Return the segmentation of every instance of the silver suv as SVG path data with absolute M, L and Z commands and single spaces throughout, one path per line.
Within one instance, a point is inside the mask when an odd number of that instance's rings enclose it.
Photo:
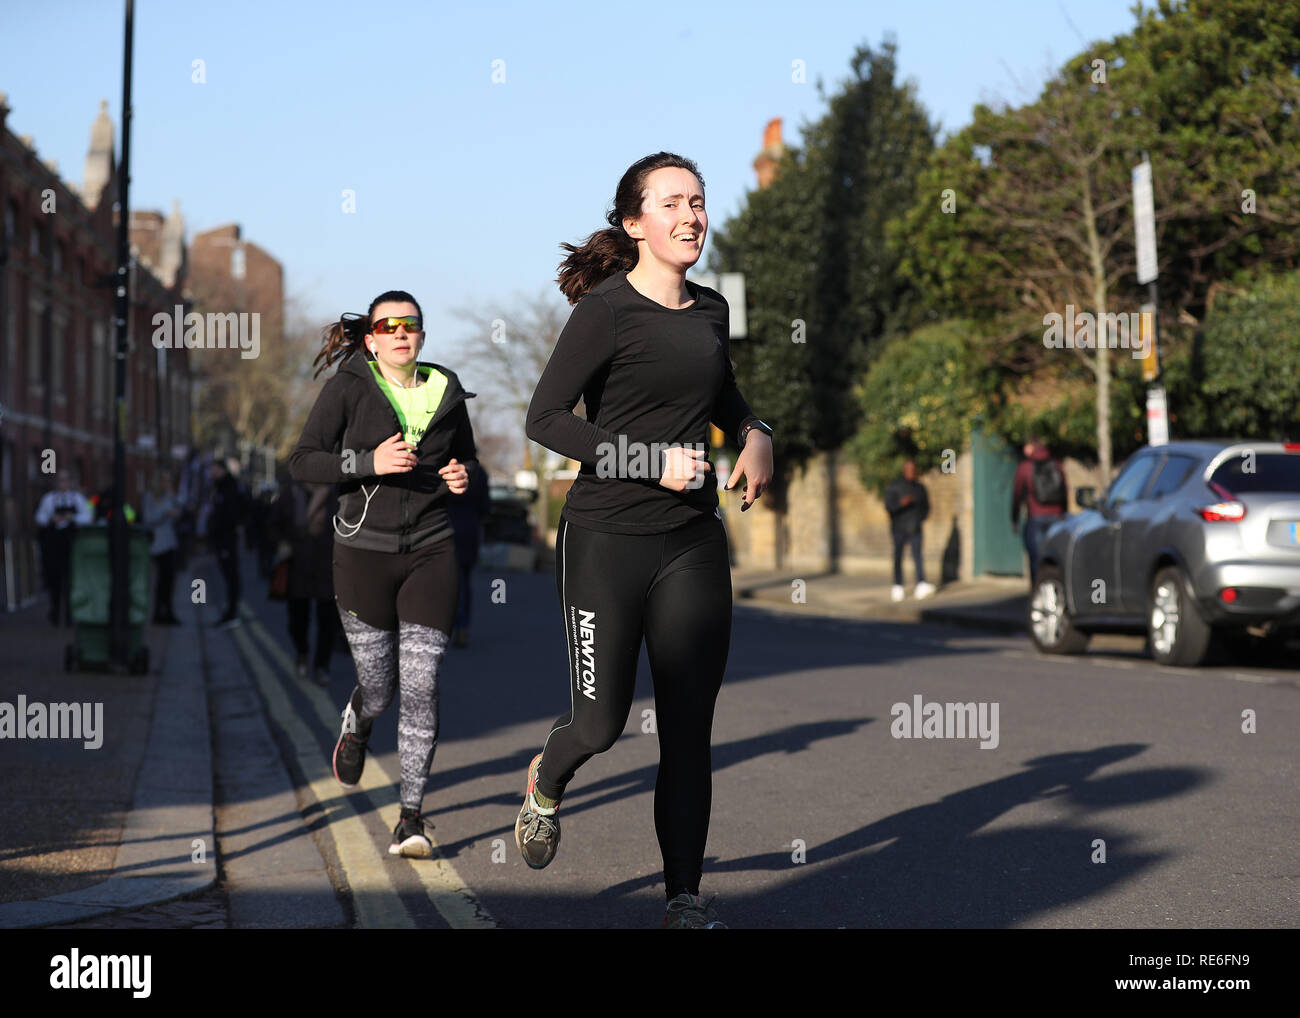
M 1181 441 L 1158 447 L 1146 446 L 1131 457 L 1099 500 L 1091 488 L 1076 489 L 1076 500 L 1084 510 L 1052 526 L 1041 546 L 1036 581 L 1029 601 L 1028 622 L 1032 639 L 1042 653 L 1081 653 L 1093 631 L 1146 632 L 1153 657 L 1162 664 L 1190 666 L 1203 663 L 1215 634 L 1229 653 L 1259 661 L 1286 654 L 1286 640 L 1300 631 L 1300 443 Z

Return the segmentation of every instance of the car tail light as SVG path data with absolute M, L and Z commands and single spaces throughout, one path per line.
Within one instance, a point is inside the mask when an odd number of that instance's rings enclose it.
M 1226 604 L 1232 604 L 1238 599 L 1238 592 L 1236 588 L 1228 587 L 1221 590 L 1219 595 L 1222 601 Z
M 1237 522 L 1245 518 L 1246 512 L 1246 507 L 1236 496 L 1222 485 L 1214 481 L 1208 481 L 1208 485 L 1221 501 L 1212 505 L 1197 507 L 1193 510 L 1205 520 L 1211 522 Z
M 1193 510 L 1205 520 L 1211 522 L 1218 522 L 1222 521 L 1235 522 L 1241 521 L 1246 516 L 1246 506 L 1239 501 L 1233 500 L 1221 502 L 1212 505 L 1197 507 Z
M 1283 443 L 1284 449 L 1289 452 L 1300 452 L 1300 443 L 1291 443 Z

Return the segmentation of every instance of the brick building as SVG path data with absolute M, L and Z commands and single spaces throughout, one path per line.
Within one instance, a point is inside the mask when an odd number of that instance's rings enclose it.
M 111 284 L 116 267 L 115 197 L 118 179 L 111 122 L 104 102 L 93 124 L 82 187 L 61 179 L 56 164 L 39 160 L 32 139 L 15 137 L 5 124 L 10 109 L 0 93 L 0 209 L 4 215 L 0 245 L 0 499 L 0 603 L 9 611 L 32 597 L 40 586 L 33 514 L 41 495 L 54 485 L 50 469 L 71 471 L 79 488 L 89 496 L 111 484 L 113 467 L 114 293 Z M 180 305 L 184 270 L 183 227 L 176 211 L 166 219 L 156 212 L 132 215 L 131 237 L 141 248 L 133 270 L 126 390 L 126 498 L 138 507 L 155 470 L 175 466 L 190 445 L 192 384 L 186 349 L 155 350 L 150 338 L 153 315 Z
M 266 428 L 251 427 L 246 419 L 243 433 L 237 433 L 241 416 L 240 401 L 231 397 L 231 384 L 249 398 L 258 398 L 264 379 L 253 372 L 277 371 L 276 351 L 281 350 L 284 319 L 284 273 L 280 262 L 258 245 L 244 238 L 239 224 L 228 224 L 194 235 L 188 251 L 187 290 L 200 313 L 257 315 L 263 355 L 258 361 L 206 357 L 195 370 L 210 383 L 211 403 L 197 408 L 196 424 L 205 443 L 239 459 L 245 478 L 252 484 L 269 482 L 275 472 L 275 448 Z

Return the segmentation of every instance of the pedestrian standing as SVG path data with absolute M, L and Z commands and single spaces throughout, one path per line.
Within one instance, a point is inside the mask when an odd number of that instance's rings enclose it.
M 57 474 L 55 489 L 43 495 L 35 511 L 35 522 L 39 530 L 39 539 L 45 586 L 49 597 L 49 622 L 56 626 L 67 624 L 68 618 L 68 602 L 71 556 L 73 536 L 77 527 L 91 524 L 94 520 L 93 504 L 74 485 L 71 476 L 65 471 Z
M 925 581 L 922 542 L 922 525 L 930 510 L 927 488 L 917 478 L 916 463 L 911 459 L 904 461 L 901 476 L 890 483 L 885 493 L 885 507 L 890 516 L 893 548 L 893 584 L 891 595 L 892 601 L 901 601 L 905 596 L 903 577 L 903 554 L 910 547 L 914 565 L 916 584 L 914 593 L 916 598 L 923 599 L 934 593 L 934 587 Z
M 467 464 L 477 458 L 466 401 L 470 396 L 451 369 L 417 359 L 425 337 L 419 303 L 406 291 L 388 291 L 373 300 L 364 321 L 348 315 L 327 329 L 317 374 L 336 361 L 341 363 L 318 396 L 288 465 L 296 481 L 340 485 L 339 511 L 334 519 L 333 580 L 339 615 L 356 666 L 358 682 L 347 704 L 333 758 L 334 776 L 349 789 L 359 783 L 373 722 L 399 696 L 398 742 L 401 812 L 389 850 L 391 854 L 430 858 L 432 849 L 421 813 L 427 777 L 437 743 L 439 674 L 455 617 L 458 578 L 447 504 L 448 494 L 468 490 Z
M 215 457 L 209 467 L 211 484 L 206 517 L 206 537 L 209 548 L 216 557 L 224 582 L 226 595 L 225 610 L 217 625 L 223 629 L 239 625 L 238 605 L 241 592 L 241 583 L 238 542 L 238 527 L 243 521 L 245 502 L 238 483 L 221 457 Z
M 454 635 L 454 646 L 462 648 L 469 646 L 472 609 L 471 576 L 478 558 L 482 536 L 483 520 L 489 509 L 489 486 L 487 473 L 477 461 L 469 465 L 469 488 L 464 494 L 452 494 L 449 499 L 448 510 L 454 533 L 455 547 L 459 573 L 459 592 Z
M 279 496 L 271 506 L 266 524 L 268 540 L 287 554 L 287 585 L 285 594 L 290 635 L 296 649 L 296 674 L 304 681 L 310 674 L 319 686 L 328 686 L 329 664 L 339 624 L 334 595 L 332 560 L 334 537 L 333 520 L 339 506 L 334 486 L 325 484 L 303 484 L 287 479 L 279 488 Z M 314 612 L 316 620 L 316 637 L 314 654 L 309 640 L 310 618 Z
M 1067 485 L 1063 465 L 1052 454 L 1040 435 L 1031 435 L 1022 447 L 1023 458 L 1018 465 L 1014 479 L 1011 507 L 1012 531 L 1019 532 L 1020 507 L 1025 505 L 1027 513 L 1023 534 L 1023 540 L 1030 566 L 1031 590 L 1036 580 L 1039 550 L 1049 528 L 1064 516 L 1067 508 Z
M 604 228 L 570 251 L 560 268 L 559 287 L 575 307 L 537 384 L 527 416 L 527 437 L 582 464 L 568 493 L 556 537 L 556 578 L 568 651 L 570 710 L 557 720 L 528 769 L 524 802 L 516 821 L 516 842 L 528 866 L 541 869 L 553 860 L 561 837 L 557 809 L 577 769 L 593 755 L 609 749 L 623 732 L 634 695 L 637 659 L 644 638 L 652 671 L 660 752 L 653 816 L 663 858 L 668 928 L 720 926 L 699 891 L 711 809 L 711 726 L 730 645 L 732 598 L 728 551 L 708 444 L 710 421 L 735 437 L 742 450 L 726 488 L 746 477 L 743 512 L 762 494 L 773 474 L 771 430 L 753 414 L 737 387 L 728 353 L 728 306 L 719 293 L 684 279 L 700 257 L 707 230 L 703 180 L 691 160 L 662 152 L 640 159 L 623 174 Z M 585 402 L 586 420 L 570 413 L 581 397 Z
M 174 580 L 179 543 L 176 526 L 181 514 L 181 504 L 173 493 L 169 475 L 161 470 L 155 473 L 152 491 L 146 494 L 143 505 L 143 524 L 152 530 L 150 553 L 154 564 L 155 586 L 155 602 L 153 621 L 155 625 L 176 625 L 180 623 L 172 608 Z

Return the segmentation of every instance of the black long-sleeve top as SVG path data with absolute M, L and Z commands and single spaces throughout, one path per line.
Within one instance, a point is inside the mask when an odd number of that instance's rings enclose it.
M 717 478 L 711 470 L 700 488 L 678 492 L 660 486 L 664 448 L 678 443 L 708 451 L 708 425 L 713 422 L 734 440 L 743 426 L 756 418 L 738 389 L 729 355 L 727 303 L 715 290 L 687 282 L 693 302 L 683 309 L 669 309 L 637 292 L 622 271 L 597 285 L 575 306 L 537 385 L 527 413 L 526 436 L 582 465 L 567 497 L 563 515 L 577 525 L 607 532 L 641 534 L 666 532 L 717 511 Z M 585 403 L 586 421 L 571 412 L 581 397 Z

